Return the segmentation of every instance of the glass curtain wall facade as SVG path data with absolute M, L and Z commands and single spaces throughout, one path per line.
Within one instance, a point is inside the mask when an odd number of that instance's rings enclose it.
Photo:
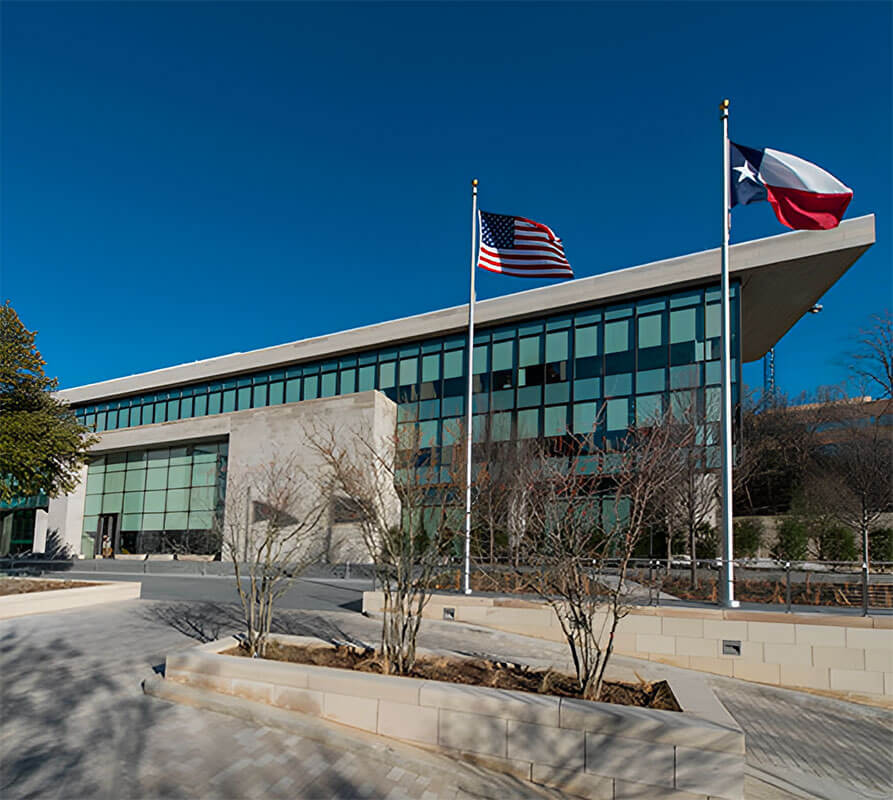
M 704 421 L 707 465 L 719 465 L 720 363 L 720 289 L 716 287 L 698 288 L 478 330 L 475 336 L 473 363 L 475 439 L 495 441 L 591 432 L 598 421 L 597 435 L 620 437 L 628 426 L 669 410 L 679 414 L 694 406 Z M 463 423 L 466 386 L 466 336 L 460 333 L 215 381 L 74 408 L 82 423 L 103 431 L 378 389 L 398 403 L 399 424 L 420 426 L 421 441 L 441 448 L 452 444 Z M 740 381 L 739 286 L 734 282 L 731 289 L 733 404 L 737 404 Z
M 228 445 L 225 441 L 184 446 L 143 449 L 94 457 L 88 464 L 83 530 L 83 544 L 92 551 L 102 516 L 117 515 L 118 542 L 108 544 L 117 552 L 125 554 L 171 552 L 210 554 L 219 552 L 219 524 L 223 513 Z M 97 554 L 103 543 L 96 542 L 95 546 Z

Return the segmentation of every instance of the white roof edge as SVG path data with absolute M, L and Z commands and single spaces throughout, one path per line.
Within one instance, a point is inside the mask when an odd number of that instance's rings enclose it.
M 91 402 L 281 366 L 301 361 L 325 359 L 346 352 L 384 346 L 400 341 L 447 334 L 461 330 L 467 325 L 467 304 L 245 352 L 238 352 L 61 390 L 55 396 L 72 403 Z M 602 303 L 692 284 L 719 277 L 719 248 L 703 251 L 519 292 L 478 302 L 475 309 L 478 323 L 487 325 L 556 312 L 597 302 Z M 730 248 L 730 267 L 733 277 L 795 259 L 869 246 L 875 242 L 875 216 L 871 214 L 842 222 L 837 228 L 827 231 L 796 231 L 736 244 Z

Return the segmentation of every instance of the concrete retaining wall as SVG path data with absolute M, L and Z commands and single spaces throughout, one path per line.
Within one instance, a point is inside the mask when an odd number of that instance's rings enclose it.
M 845 696 L 893 699 L 893 616 L 860 617 L 819 613 L 804 614 L 674 607 L 637 607 L 621 622 L 615 640 L 615 653 L 778 686 L 823 690 Z M 453 609 L 454 620 L 559 642 L 565 642 L 556 614 L 545 604 L 511 598 L 434 594 L 424 611 L 425 618 L 444 619 L 444 609 Z M 381 592 L 365 592 L 363 612 L 381 613 L 383 600 Z M 722 643 L 737 644 L 738 655 L 725 655 Z
M 703 709 L 715 704 L 720 722 L 693 715 L 538 695 L 521 692 L 354 672 L 346 670 L 218 655 L 236 643 L 231 637 L 167 657 L 166 679 L 316 716 L 478 762 L 482 765 L 582 796 L 599 799 L 660 797 L 675 800 L 742 797 L 744 763 L 744 736 L 711 694 L 692 702 Z M 281 641 L 299 644 L 322 643 L 306 637 L 276 636 Z
M 93 586 L 33 592 L 0 597 L 0 619 L 15 617 L 32 614 L 47 613 L 87 606 L 140 598 L 141 583 L 131 581 L 123 582 L 103 582 L 99 585 Z

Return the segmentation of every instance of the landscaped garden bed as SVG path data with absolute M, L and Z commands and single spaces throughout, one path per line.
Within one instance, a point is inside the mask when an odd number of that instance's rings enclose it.
M 89 587 L 99 585 L 91 582 L 67 580 L 8 577 L 0 577 L 0 596 L 7 596 L 38 592 Z
M 408 677 L 467 685 L 513 690 L 560 697 L 582 698 L 577 681 L 572 676 L 551 670 L 535 669 L 522 665 L 479 658 L 462 659 L 428 655 L 418 657 Z M 350 646 L 326 645 L 296 645 L 273 641 L 267 647 L 264 659 L 382 674 L 382 662 L 374 650 Z M 602 687 L 599 701 L 678 712 L 682 710 L 666 681 L 631 683 L 606 681 Z M 222 655 L 248 656 L 248 652 L 238 646 L 223 651 Z
M 652 798 L 679 791 L 694 799 L 721 798 L 740 800 L 742 794 L 745 744 L 742 732 L 719 704 L 706 681 L 688 678 L 673 691 L 653 685 L 654 694 L 666 691 L 678 711 L 536 693 L 547 673 L 492 661 L 418 651 L 416 672 L 409 676 L 381 675 L 373 650 L 313 638 L 276 634 L 268 643 L 269 658 L 249 658 L 233 636 L 167 656 L 164 680 L 148 680 L 143 688 L 147 693 L 220 711 L 265 724 L 288 724 L 282 715 L 287 712 L 318 718 L 430 749 L 584 797 Z M 505 681 L 521 688 L 503 688 Z M 299 654 L 301 661 L 287 660 Z

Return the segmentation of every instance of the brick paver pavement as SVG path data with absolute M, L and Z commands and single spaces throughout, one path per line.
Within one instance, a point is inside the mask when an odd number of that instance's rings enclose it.
M 558 793 L 398 743 L 372 746 L 346 728 L 339 747 L 275 729 L 253 726 L 233 717 L 166 702 L 141 694 L 140 681 L 163 663 L 164 653 L 196 643 L 177 628 L 198 634 L 191 616 L 172 626 L 164 623 L 166 607 L 133 600 L 113 608 L 101 607 L 1 621 L 0 631 L 0 798 L 128 799 L 133 798 L 388 798 L 392 800 L 476 797 L 559 797 Z
M 97 608 L 0 621 L 0 760 L 0 797 L 98 798 L 188 797 L 215 798 L 409 797 L 430 800 L 473 795 L 506 798 L 548 794 L 513 779 L 398 744 L 372 746 L 346 729 L 343 747 L 327 745 L 288 732 L 252 726 L 238 719 L 142 696 L 139 682 L 162 664 L 166 653 L 238 630 L 237 608 L 223 606 L 134 601 L 111 608 Z M 747 734 L 748 763 L 796 780 L 797 774 L 820 778 L 828 789 L 821 796 L 835 798 L 835 786 L 873 797 L 892 793 L 889 715 L 876 709 L 739 681 L 717 679 L 718 694 Z M 561 645 L 479 628 L 425 621 L 419 643 L 426 648 L 500 657 L 538 665 L 566 666 L 568 656 Z M 351 612 L 288 612 L 280 615 L 278 627 L 285 632 L 320 635 L 330 639 L 376 641 L 381 623 Z M 616 656 L 615 672 L 621 677 L 635 673 L 647 679 L 674 672 L 673 668 Z M 752 797 L 783 797 L 781 793 L 751 782 Z

